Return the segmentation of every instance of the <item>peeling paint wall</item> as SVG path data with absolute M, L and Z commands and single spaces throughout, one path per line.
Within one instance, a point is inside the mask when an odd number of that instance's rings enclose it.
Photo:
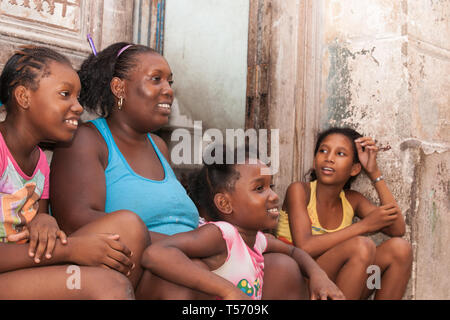
M 390 145 L 393 149 L 379 154 L 380 167 L 404 214 L 407 222 L 407 232 L 405 236 L 413 245 L 415 257 L 412 276 L 405 298 L 430 299 L 450 299 L 450 293 L 450 249 L 448 245 L 450 238 L 450 195 L 449 191 L 450 163 L 450 0 L 425 1 L 351 0 L 323 0 L 323 29 L 321 61 L 322 65 L 321 81 L 320 126 L 324 128 L 332 125 L 351 126 L 365 135 L 371 135 L 382 145 Z M 354 186 L 376 202 L 377 197 L 373 187 L 367 177 L 361 175 Z

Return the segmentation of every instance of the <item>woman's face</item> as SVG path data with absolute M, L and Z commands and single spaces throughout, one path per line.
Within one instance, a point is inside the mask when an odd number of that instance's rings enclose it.
M 119 112 L 125 111 L 133 121 L 133 126 L 137 129 L 146 132 L 157 130 L 168 123 L 174 96 L 173 89 L 171 88 L 172 82 L 172 72 L 168 64 L 164 58 L 158 54 L 152 53 L 144 53 L 137 55 L 138 61 L 137 66 L 129 74 L 128 79 L 124 79 L 125 87 L 123 106 Z

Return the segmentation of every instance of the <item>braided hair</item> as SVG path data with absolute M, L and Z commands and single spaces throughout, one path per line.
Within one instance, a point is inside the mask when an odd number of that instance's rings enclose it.
M 71 63 L 66 57 L 50 48 L 29 45 L 27 46 L 21 46 L 9 59 L 6 63 L 0 77 L 0 99 L 5 105 L 7 111 L 10 111 L 10 107 L 13 91 L 17 86 L 21 85 L 34 91 L 39 88 L 39 83 L 41 78 L 49 76 L 50 72 L 49 64 L 53 61 L 67 65 L 72 67 Z
M 359 159 L 357 150 L 356 145 L 354 141 L 363 136 L 353 129 L 346 127 L 341 128 L 339 127 L 332 127 L 318 134 L 318 136 L 314 151 L 314 155 L 316 155 L 323 140 L 328 136 L 334 134 L 340 134 L 346 136 L 351 142 L 353 150 L 353 164 L 359 163 Z M 351 176 L 347 181 L 343 188 L 345 190 L 349 190 L 353 181 L 355 180 L 357 176 Z M 317 176 L 315 170 L 311 168 L 310 173 L 310 181 L 317 180 Z
M 138 55 L 144 53 L 159 54 L 158 52 L 144 45 L 137 45 L 124 42 L 118 42 L 107 47 L 96 55 L 92 54 L 83 62 L 78 73 L 82 86 L 79 100 L 81 105 L 90 112 L 96 113 L 100 116 L 105 117 L 109 115 L 113 109 L 115 104 L 115 98 L 110 88 L 110 82 L 115 77 L 123 79 L 127 79 L 131 70 L 138 66 Z M 124 50 L 126 46 L 130 46 Z

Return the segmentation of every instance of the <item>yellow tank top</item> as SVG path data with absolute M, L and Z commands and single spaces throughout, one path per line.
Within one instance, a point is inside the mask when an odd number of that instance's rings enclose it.
M 312 181 L 314 182 L 310 182 L 310 199 L 307 208 L 308 214 L 311 222 L 312 228 L 312 235 L 318 235 L 323 234 L 331 232 L 335 232 L 351 225 L 354 216 L 354 212 L 352 206 L 346 198 L 343 189 L 340 193 L 340 197 L 342 202 L 343 212 L 343 218 L 340 226 L 335 229 L 331 230 L 323 228 L 320 224 L 319 219 L 317 214 L 316 203 L 316 191 L 317 181 Z M 281 209 L 277 231 L 277 235 L 281 240 L 288 241 L 292 243 L 292 237 L 290 231 L 288 217 L 288 213 L 282 210 Z

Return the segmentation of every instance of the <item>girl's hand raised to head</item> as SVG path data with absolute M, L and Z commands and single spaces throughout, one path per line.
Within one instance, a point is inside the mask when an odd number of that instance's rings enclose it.
M 373 181 L 376 178 L 380 175 L 376 159 L 379 148 L 375 145 L 375 141 L 370 137 L 363 137 L 355 140 L 358 155 L 361 165 Z
M 68 242 L 69 252 L 68 257 L 68 261 L 77 264 L 87 266 L 96 266 L 113 269 L 122 273 L 128 277 L 135 266 L 131 259 L 132 253 L 130 249 L 119 240 L 120 236 L 116 234 L 104 234 L 94 234 L 75 236 L 69 237 Z
M 15 242 L 23 240 L 29 240 L 29 256 L 34 258 L 35 263 L 39 263 L 45 251 L 45 257 L 50 260 L 58 237 L 63 245 L 67 243 L 67 236 L 59 227 L 55 219 L 47 213 L 38 213 L 25 227 L 22 231 L 16 234 L 8 236 L 8 241 Z

